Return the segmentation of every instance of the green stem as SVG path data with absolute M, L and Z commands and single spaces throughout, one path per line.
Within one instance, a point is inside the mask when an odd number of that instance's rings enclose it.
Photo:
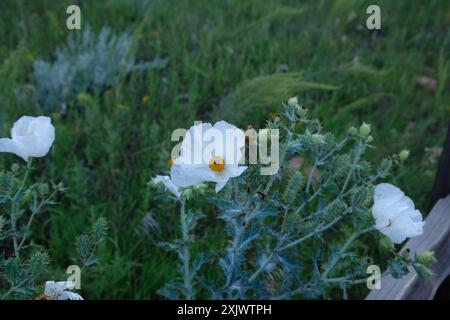
M 338 262 L 342 259 L 343 255 L 347 250 L 352 243 L 359 237 L 364 234 L 374 230 L 373 226 L 370 227 L 360 231 L 355 232 L 344 244 L 339 251 L 333 258 L 330 262 L 322 275 L 322 279 L 326 279 L 329 273 L 337 266 Z
M 181 225 L 182 229 L 183 251 L 183 274 L 184 284 L 186 292 L 186 299 L 189 300 L 193 299 L 192 292 L 191 274 L 190 265 L 189 237 L 187 225 L 187 218 L 185 210 L 185 200 L 183 196 L 181 199 L 180 211 Z
M 289 243 L 277 250 L 279 252 L 281 252 L 297 245 L 309 239 L 315 235 L 319 233 L 323 232 L 332 227 L 340 221 L 350 210 L 345 211 L 342 215 L 331 222 L 330 223 L 323 226 L 320 226 L 315 230 L 296 240 Z M 271 261 L 274 257 L 275 256 L 275 252 L 273 252 L 259 268 L 249 279 L 250 282 L 254 281 L 258 276 L 265 268 Z
M 17 221 L 19 214 L 19 208 L 17 202 L 18 197 L 22 192 L 28 179 L 29 173 L 32 168 L 32 161 L 33 160 L 29 159 L 23 179 L 20 187 L 12 200 L 11 210 L 10 217 L 13 244 L 14 252 L 15 257 L 20 258 L 20 249 L 21 247 L 18 242 L 17 229 Z

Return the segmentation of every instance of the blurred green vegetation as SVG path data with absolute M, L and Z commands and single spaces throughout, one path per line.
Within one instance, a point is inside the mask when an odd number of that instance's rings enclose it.
M 436 161 L 450 115 L 449 73 L 450 1 L 380 1 L 383 30 L 369 31 L 365 26 L 369 1 L 351 0 L 278 1 L 274 0 L 230 1 L 166 1 L 123 0 L 96 1 L 2 0 L 0 6 L 0 132 L 5 137 L 14 121 L 21 115 L 40 115 L 43 108 L 33 98 L 32 62 L 38 58 L 51 60 L 55 48 L 63 44 L 70 31 L 65 27 L 67 5 L 75 3 L 81 6 L 83 26 L 89 24 L 97 32 L 106 24 L 115 32 L 131 31 L 134 43 L 133 51 L 138 61 L 148 61 L 155 57 L 168 58 L 168 68 L 134 73 L 121 79 L 117 85 L 100 94 L 89 96 L 85 92 L 63 112 L 56 108 L 51 115 L 57 130 L 56 144 L 47 158 L 36 161 L 40 170 L 34 175 L 63 182 L 69 189 L 59 205 L 34 225 L 39 237 L 36 241 L 47 245 L 55 264 L 64 268 L 71 263 L 68 244 L 100 215 L 109 219 L 111 240 L 101 248 L 101 262 L 87 274 L 83 274 L 83 295 L 87 298 L 160 298 L 154 292 L 173 277 L 175 257 L 159 248 L 156 242 L 177 238 L 177 212 L 173 204 L 162 201 L 154 191 L 146 186 L 151 177 L 168 170 L 167 162 L 171 148 L 170 134 L 175 128 L 192 126 L 194 120 L 224 119 L 243 125 L 262 126 L 269 113 L 278 111 L 281 101 L 297 94 L 301 103 L 323 121 L 325 127 L 338 135 L 350 126 L 366 121 L 372 124 L 375 149 L 370 153 L 374 161 L 404 148 L 411 149 L 411 157 L 401 172 L 389 179 L 414 199 L 422 211 L 426 212 L 436 167 Z M 208 219 L 200 226 L 199 236 L 213 247 L 222 240 L 220 229 L 208 226 Z M 0 154 L 0 168 L 6 168 L 18 160 L 13 155 Z M 151 214 L 160 226 L 150 230 L 142 220 Z

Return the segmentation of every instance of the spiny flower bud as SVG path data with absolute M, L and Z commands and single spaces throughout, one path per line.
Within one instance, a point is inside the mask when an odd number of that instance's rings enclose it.
M 49 188 L 48 184 L 44 183 L 42 183 L 38 185 L 38 189 L 37 189 L 40 195 L 47 195 L 49 192 Z
M 56 188 L 59 192 L 63 192 L 65 191 L 65 187 L 63 183 L 61 181 L 56 187 Z
M 291 97 L 288 101 L 288 105 L 291 107 L 297 107 L 298 105 L 298 98 L 296 97 Z
M 421 264 L 428 266 L 433 264 L 437 262 L 434 252 L 430 251 L 427 251 L 423 252 L 416 254 L 416 261 Z
M 11 167 L 11 171 L 14 173 L 17 173 L 19 171 L 20 167 L 18 164 L 14 163 Z
M 299 191 L 303 186 L 304 179 L 303 178 L 303 174 L 299 171 L 298 171 L 294 174 L 293 174 L 288 183 L 285 190 L 284 195 L 284 199 L 288 204 L 292 204 L 295 200 L 296 196 Z
M 193 186 L 194 191 L 200 194 L 201 194 L 205 193 L 207 189 L 207 185 L 204 183 L 200 183 L 198 184 Z
M 321 145 L 325 143 L 325 139 L 323 135 L 319 134 L 312 134 L 311 136 L 311 140 L 312 144 L 317 145 Z
M 405 161 L 409 156 L 410 155 L 410 151 L 406 149 L 404 150 L 402 150 L 399 154 L 399 158 L 401 161 Z
M 432 271 L 428 268 L 424 266 L 419 266 L 415 268 L 415 269 L 418 274 L 420 278 L 425 279 L 432 277 L 434 275 Z
M 191 199 L 193 194 L 193 189 L 191 188 L 187 188 L 183 190 L 183 195 L 185 198 L 187 200 Z
M 364 122 L 363 123 L 360 127 L 359 130 L 359 132 L 362 137 L 366 137 L 369 136 L 370 132 L 371 132 L 371 128 L 370 124 L 368 124 Z
M 373 142 L 373 136 L 369 135 L 366 140 L 367 143 L 369 143 Z
M 35 276 L 39 275 L 40 274 L 45 271 L 46 271 L 48 265 L 50 261 L 50 258 L 47 252 L 43 251 L 39 251 L 34 253 L 31 257 L 29 262 L 30 268 L 31 273 Z
M 358 132 L 357 128 L 353 126 L 348 129 L 348 134 L 351 136 L 356 136 Z

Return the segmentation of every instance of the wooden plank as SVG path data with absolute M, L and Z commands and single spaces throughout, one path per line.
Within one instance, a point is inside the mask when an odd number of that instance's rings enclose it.
M 431 199 L 430 208 L 432 208 L 439 199 L 444 198 L 448 195 L 450 195 L 450 124 L 448 127 L 446 140 L 444 144 L 442 153 L 440 157 L 438 169 L 436 175 L 435 181 L 431 195 Z
M 425 251 L 435 251 L 438 262 L 431 267 L 435 276 L 429 279 L 425 280 L 419 278 L 416 272 L 413 269 L 408 275 L 401 279 L 395 279 L 391 276 L 386 276 L 381 278 L 381 289 L 377 290 L 373 289 L 366 298 L 368 300 L 407 300 L 432 299 L 440 285 L 450 274 L 450 195 L 443 199 L 439 200 L 425 220 L 424 232 L 421 236 L 410 239 L 402 249 L 403 250 L 409 249 L 411 255 Z

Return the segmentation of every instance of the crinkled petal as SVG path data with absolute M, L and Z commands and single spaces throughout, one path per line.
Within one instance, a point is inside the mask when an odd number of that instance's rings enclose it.
M 162 183 L 165 187 L 168 190 L 173 194 L 179 199 L 181 195 L 178 186 L 175 185 L 172 181 L 169 176 L 164 176 L 158 175 L 153 179 L 154 183 Z
M 189 187 L 198 184 L 202 182 L 209 182 L 216 181 L 216 178 L 212 170 L 211 171 L 207 165 L 191 165 L 177 164 L 178 158 L 172 166 L 170 174 L 171 179 L 174 184 L 180 187 Z
M 12 153 L 22 158 L 23 160 L 28 161 L 28 156 L 24 150 L 23 148 L 11 139 L 7 138 L 4 138 L 0 139 L 0 152 Z

